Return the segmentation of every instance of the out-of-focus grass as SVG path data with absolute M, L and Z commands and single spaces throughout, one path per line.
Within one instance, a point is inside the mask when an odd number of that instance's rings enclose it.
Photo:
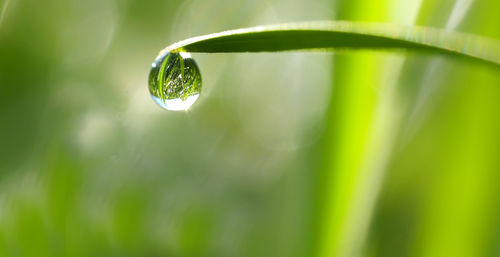
M 448 194 L 431 207 L 424 208 L 436 222 L 424 229 L 429 234 L 423 235 L 415 229 L 421 221 L 399 217 L 398 212 L 389 217 L 383 217 L 387 221 L 375 230 L 369 229 L 378 195 L 385 177 L 394 173 L 386 174 L 393 162 L 398 160 L 394 155 L 408 147 L 408 141 L 412 141 L 415 131 L 420 131 L 422 116 L 435 102 L 428 99 L 434 95 L 428 92 L 430 87 L 437 86 L 429 78 L 441 81 L 434 69 L 441 66 L 449 67 L 453 62 L 423 61 L 429 65 L 412 66 L 413 59 L 406 60 L 380 54 L 364 54 L 334 57 L 334 91 L 328 116 L 330 129 L 326 130 L 324 165 L 320 170 L 321 174 L 318 195 L 323 200 L 319 202 L 317 224 L 319 235 L 318 256 L 357 256 L 361 255 L 400 256 L 440 256 L 450 254 L 460 256 L 488 255 L 498 251 L 491 244 L 477 239 L 477 231 L 489 233 L 477 228 L 485 224 L 481 220 L 496 212 L 493 201 L 479 206 L 485 216 L 477 220 L 471 214 L 475 210 L 473 202 L 466 204 L 458 191 Z M 397 22 L 414 24 L 417 13 L 421 18 L 433 12 L 441 13 L 449 7 L 450 17 L 445 26 L 419 20 L 420 25 L 442 26 L 451 29 L 462 22 L 463 17 L 469 11 L 470 1 L 450 1 L 441 7 L 436 6 L 435 2 L 423 1 L 420 8 L 410 9 L 411 3 L 402 4 L 403 9 L 394 9 L 395 4 L 388 1 L 386 6 L 377 3 L 376 7 L 364 8 L 364 2 L 356 8 L 354 3 L 347 4 L 339 13 L 345 15 L 341 19 L 384 21 L 391 20 L 391 14 L 383 11 L 388 10 L 406 14 Z M 478 194 L 489 192 L 493 197 L 492 184 L 477 181 L 470 185 L 467 176 L 474 180 L 475 175 L 465 175 L 464 180 L 457 183 L 455 178 L 449 178 L 451 182 L 439 181 L 438 186 L 455 184 L 456 189 L 469 190 Z M 481 158 L 475 160 L 477 166 L 462 166 L 462 162 L 452 157 L 454 166 L 447 166 L 448 176 L 456 176 L 454 170 L 463 170 L 463 174 L 475 173 L 476 169 L 486 164 L 486 174 L 495 170 L 496 165 L 487 165 L 488 160 Z M 416 213 L 419 199 L 404 198 L 400 201 L 412 201 L 397 209 L 411 218 L 420 216 Z M 463 147 L 463 154 L 481 155 L 483 151 L 490 152 L 491 145 Z M 452 198 L 457 202 L 455 213 L 443 210 L 440 206 Z M 465 84 L 478 84 L 464 78 L 479 78 L 479 74 L 470 74 L 458 80 Z M 434 172 L 443 174 L 437 166 L 447 162 L 445 157 L 430 161 L 439 169 Z M 398 176 L 402 176 L 412 164 L 398 168 Z M 444 146 L 441 150 L 444 154 L 453 143 L 435 143 Z M 474 132 L 486 127 L 493 128 L 493 124 L 476 125 Z M 487 195 L 477 195 L 472 201 L 484 202 L 475 198 L 488 199 Z M 495 85 L 497 82 L 486 79 L 481 84 Z M 424 154 L 418 154 L 408 158 L 412 160 L 419 160 Z M 465 135 L 459 133 L 451 137 L 458 141 Z M 424 202 L 435 202 L 438 196 L 433 195 Z M 385 213 L 387 207 L 381 202 L 379 212 Z M 497 72 L 489 70 L 490 79 L 497 77 Z M 428 186 L 424 184 L 414 191 L 425 191 Z M 446 188 L 438 188 L 434 194 L 444 193 Z M 498 94 L 498 90 L 487 86 L 492 94 Z M 456 215 L 461 216 L 461 220 L 450 221 Z M 447 82 L 451 88 L 460 82 Z M 471 135 L 470 141 L 476 143 L 478 139 Z M 435 228 L 442 229 L 438 237 L 435 232 Z M 392 218 L 396 221 L 396 225 L 390 224 Z M 439 226 L 448 221 L 449 226 Z M 444 16 L 434 13 L 438 19 Z M 434 85 L 418 85 L 419 82 Z M 465 165 L 470 157 L 463 159 Z M 411 81 L 405 80 L 406 76 L 411 77 Z M 437 147 L 430 143 L 427 147 Z M 475 69 L 471 66 L 465 70 Z M 367 10 L 371 13 L 362 13 Z
M 394 70 L 383 69 L 391 61 L 389 56 L 368 52 L 351 55 L 335 56 L 333 66 L 333 84 L 334 90 L 327 115 L 328 125 L 323 153 L 322 182 L 323 188 L 318 197 L 324 198 L 323 205 L 318 212 L 320 230 L 318 256 L 355 256 L 361 254 L 367 227 L 370 221 L 373 206 L 383 175 L 385 162 L 392 143 L 389 134 L 393 128 L 392 119 L 396 119 L 398 114 L 392 113 L 393 91 L 394 83 L 391 78 L 391 72 L 398 72 L 397 64 L 392 60 Z M 356 1 L 348 4 L 340 2 L 335 5 L 340 11 L 335 19 L 362 20 L 378 22 L 389 20 L 391 1 L 384 1 L 365 6 L 365 1 Z M 396 10 L 396 12 L 405 11 L 409 17 L 415 10 Z
M 467 62 L 424 56 L 369 52 L 344 53 L 333 57 L 323 54 L 259 54 L 195 55 L 205 82 L 201 98 L 188 113 L 168 113 L 156 107 L 147 94 L 147 71 L 158 50 L 173 41 L 214 31 L 290 21 L 339 19 L 412 23 L 415 14 L 417 25 L 430 25 L 445 28 L 452 16 L 461 18 L 454 30 L 500 38 L 496 12 L 500 3 L 487 0 L 474 0 L 462 16 L 453 15 L 468 6 L 468 1 L 382 1 L 313 1 L 254 1 L 250 2 L 215 0 L 193 1 L 60 1 L 10 0 L 0 27 L 0 256 L 330 256 L 335 253 L 341 256 L 497 256 L 500 233 L 498 194 L 498 102 L 500 93 L 498 72 Z

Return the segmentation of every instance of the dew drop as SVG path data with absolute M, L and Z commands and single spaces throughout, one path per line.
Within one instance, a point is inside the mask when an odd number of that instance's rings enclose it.
M 201 89 L 201 77 L 199 69 L 196 63 L 191 57 L 189 53 L 181 52 L 178 53 L 169 52 L 159 55 L 152 64 L 149 78 L 149 91 L 154 101 L 164 109 L 177 111 L 182 110 L 187 110 L 198 99 Z

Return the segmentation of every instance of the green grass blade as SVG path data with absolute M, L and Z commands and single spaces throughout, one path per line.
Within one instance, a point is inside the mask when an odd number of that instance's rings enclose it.
M 320 49 L 326 51 L 338 49 L 401 49 L 423 51 L 466 57 L 494 64 L 500 66 L 500 41 L 494 39 L 468 34 L 447 31 L 435 28 L 379 23 L 366 23 L 342 21 L 321 21 L 315 22 L 292 23 L 260 26 L 227 31 L 195 37 L 173 44 L 165 48 L 162 52 L 168 51 L 177 52 L 183 51 L 212 53 L 223 52 L 267 52 L 301 50 L 316 50 Z
M 185 90 L 184 85 L 185 74 L 184 73 L 185 69 L 184 71 L 184 58 L 182 58 L 182 55 L 179 59 L 180 63 L 180 67 L 181 71 L 180 69 L 181 75 L 180 73 L 181 79 L 181 83 L 183 90 L 183 94 L 185 93 L 184 90 Z
M 163 101 L 165 101 L 165 94 L 163 88 L 165 81 L 165 74 L 168 64 L 171 55 L 167 55 L 165 59 L 162 64 L 161 68 L 158 74 L 158 76 L 160 96 Z

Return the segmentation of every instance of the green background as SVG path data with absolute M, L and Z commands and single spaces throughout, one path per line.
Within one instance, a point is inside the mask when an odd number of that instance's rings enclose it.
M 500 70 L 487 66 L 445 57 L 415 53 L 360 51 L 324 53 L 195 54 L 204 82 L 200 98 L 188 112 L 168 112 L 155 105 L 148 93 L 147 82 L 150 65 L 161 48 L 188 37 L 255 25 L 310 20 L 345 20 L 425 25 L 500 39 L 499 1 L 495 0 L 307 0 L 197 0 L 175 1 L 127 0 L 0 0 L 0 256 L 297 256 L 327 257 L 382 256 L 500 256 Z

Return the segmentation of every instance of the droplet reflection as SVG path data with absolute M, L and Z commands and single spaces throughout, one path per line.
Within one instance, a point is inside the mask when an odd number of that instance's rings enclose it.
M 182 110 L 186 110 L 194 104 L 198 98 L 201 90 L 201 75 L 198 67 L 195 62 L 191 57 L 189 53 L 176 53 L 168 52 L 161 55 L 153 62 L 149 77 L 149 91 L 154 101 L 164 109 L 176 111 Z

